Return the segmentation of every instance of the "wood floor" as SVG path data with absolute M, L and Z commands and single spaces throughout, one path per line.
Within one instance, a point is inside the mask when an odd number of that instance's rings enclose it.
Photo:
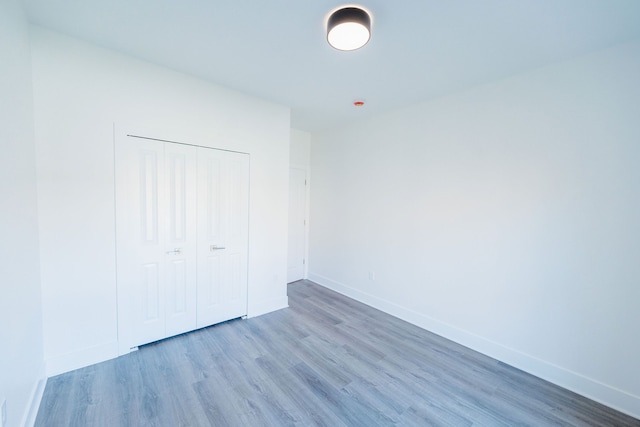
M 517 425 L 640 426 L 640 421 L 620 413 L 307 281 L 289 284 L 290 308 L 252 319 L 231 321 L 143 347 L 129 355 L 48 379 L 35 426 L 290 426 L 431 426 L 512 426 Z

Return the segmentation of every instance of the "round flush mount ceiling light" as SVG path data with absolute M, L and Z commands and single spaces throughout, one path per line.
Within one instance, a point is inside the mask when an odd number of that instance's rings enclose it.
M 364 46 L 370 40 L 371 19 L 370 15 L 363 9 L 356 7 L 344 7 L 333 12 L 329 17 L 327 24 L 327 40 L 330 45 L 336 49 L 346 51 L 356 50 Z

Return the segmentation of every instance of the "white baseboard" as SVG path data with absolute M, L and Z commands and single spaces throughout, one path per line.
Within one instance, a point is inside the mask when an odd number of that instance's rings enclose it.
M 38 411 L 41 403 L 47 380 L 46 373 L 45 375 L 46 367 L 44 363 L 41 366 L 37 381 L 34 385 L 29 400 L 28 405 L 22 418 L 21 425 L 23 427 L 33 427 L 35 423 Z
M 370 294 L 358 290 L 319 274 L 310 272 L 309 280 L 389 314 L 455 342 L 536 376 L 629 415 L 640 419 L 640 397 L 587 377 L 583 375 L 534 357 L 441 321 L 390 302 Z
M 46 375 L 50 377 L 101 362 L 112 359 L 118 356 L 118 342 L 112 342 L 72 352 L 62 355 L 51 357 L 46 359 Z
M 256 303 L 249 303 L 248 313 L 247 317 L 251 318 L 255 317 L 288 307 L 288 296 L 283 296 L 261 301 Z

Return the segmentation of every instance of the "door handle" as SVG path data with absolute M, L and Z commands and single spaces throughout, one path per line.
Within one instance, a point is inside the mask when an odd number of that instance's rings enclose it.
M 211 245 L 210 247 L 210 251 L 221 250 L 226 249 L 226 247 L 224 247 L 216 245 Z
M 167 251 L 166 253 L 167 255 L 174 254 L 181 254 L 182 250 L 181 248 L 176 248 L 172 251 Z

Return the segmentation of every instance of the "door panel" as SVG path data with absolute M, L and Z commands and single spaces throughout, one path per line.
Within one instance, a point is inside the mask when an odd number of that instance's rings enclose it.
M 159 240 L 158 235 L 158 183 L 159 175 L 158 150 L 162 151 L 162 147 L 154 147 L 148 146 L 140 149 L 139 153 L 140 165 L 140 181 L 139 186 L 141 205 L 141 219 L 142 223 L 140 229 L 142 236 L 142 241 L 148 244 L 158 244 Z
M 156 263 L 150 264 L 142 265 L 142 274 L 141 289 L 144 293 L 143 299 L 145 310 L 144 322 L 155 322 L 160 320 L 160 315 L 161 311 L 160 306 L 160 293 L 161 289 L 160 282 L 159 265 Z
M 221 256 L 211 255 L 207 257 L 206 278 L 204 275 L 199 285 L 199 297 L 202 297 L 202 301 L 199 300 L 199 310 L 201 310 L 205 307 L 218 306 L 221 301 L 220 291 L 222 286 L 221 283 Z
M 288 268 L 287 281 L 290 283 L 304 278 L 306 235 L 306 170 L 295 168 L 290 168 L 289 195 L 289 205 Z
M 162 231 L 160 211 L 164 202 L 164 196 L 160 190 L 163 186 L 164 168 L 164 147 L 162 142 L 141 139 L 127 138 L 116 146 L 116 221 L 119 353 L 123 354 L 139 344 L 160 339 L 165 336 L 164 253 L 164 239 Z
M 195 147 L 169 143 L 164 143 L 165 149 L 165 192 L 167 199 L 164 208 L 165 216 L 165 256 L 166 270 L 166 336 L 179 334 L 194 329 L 196 324 L 196 306 L 197 284 L 196 253 L 197 249 L 196 240 L 196 192 L 197 164 Z
M 186 262 L 183 260 L 174 261 L 168 262 L 167 274 L 168 286 L 167 302 L 169 306 L 169 312 L 173 315 L 179 315 L 184 314 L 187 310 L 187 299 L 188 301 L 187 291 L 188 287 L 187 282 L 187 273 Z
M 249 159 L 248 155 L 198 147 L 198 228 L 207 231 L 198 235 L 198 293 L 197 326 L 201 327 L 246 315 L 247 283 L 248 223 L 248 193 Z

